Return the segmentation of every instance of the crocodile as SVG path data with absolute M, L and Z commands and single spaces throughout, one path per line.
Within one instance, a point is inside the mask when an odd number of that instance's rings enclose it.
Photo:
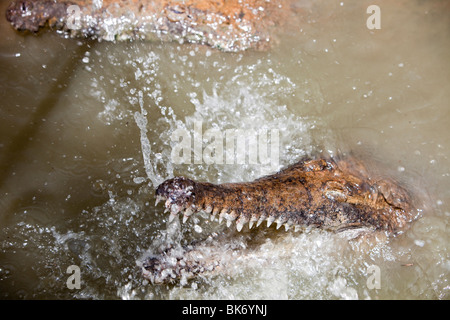
M 250 48 L 259 49 L 267 48 L 271 39 L 270 30 L 283 23 L 291 12 L 298 11 L 298 6 L 286 2 L 259 0 L 188 0 L 184 1 L 168 0 L 92 0 L 14 0 L 6 10 L 6 18 L 16 30 L 35 33 L 45 27 L 64 31 L 73 37 L 94 38 L 102 40 L 121 40 L 138 39 L 172 41 L 183 41 L 204 44 L 226 51 L 242 51 Z
M 284 226 L 285 230 L 302 231 L 313 228 L 334 232 L 359 229 L 368 232 L 383 232 L 389 235 L 396 235 L 405 231 L 411 221 L 416 218 L 418 212 L 414 205 L 411 193 L 393 179 L 371 176 L 362 162 L 352 157 L 322 157 L 314 159 L 304 159 L 274 174 L 263 177 L 251 182 L 215 184 L 207 182 L 200 182 L 181 176 L 166 180 L 156 188 L 156 204 L 164 200 L 165 211 L 169 213 L 169 222 L 181 215 L 184 223 L 195 213 L 202 212 L 209 214 L 211 218 L 226 223 L 227 227 L 235 226 L 237 232 L 259 227 L 263 222 L 278 229 Z M 148 257 L 141 265 L 144 276 L 154 283 L 165 283 L 188 279 L 218 270 L 224 270 L 235 259 L 244 253 L 223 256 L 224 251 L 240 251 L 238 247 L 231 242 L 225 248 L 220 248 L 211 236 L 208 240 L 196 242 L 187 246 L 166 248 L 158 254 Z

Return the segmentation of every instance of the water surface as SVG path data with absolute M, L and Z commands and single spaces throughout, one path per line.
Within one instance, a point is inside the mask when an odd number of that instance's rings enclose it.
M 366 25 L 368 1 L 320 1 L 305 8 L 305 13 L 282 28 L 272 49 L 266 52 L 223 53 L 204 46 L 178 43 L 101 42 L 66 39 L 53 32 L 25 36 L 13 32 L 5 20 L 1 18 L 0 69 L 1 114 L 0 155 L 0 297 L 7 298 L 175 299 L 179 298 L 268 299 L 448 299 L 450 270 L 448 221 L 450 214 L 450 108 L 450 59 L 450 8 L 447 1 L 383 1 L 379 3 L 381 11 L 381 30 L 369 30 Z M 241 263 L 231 273 L 171 286 L 153 286 L 143 279 L 135 263 L 160 244 L 185 243 L 190 239 L 203 237 L 220 227 L 200 217 L 184 225 L 168 225 L 163 209 L 154 205 L 154 191 L 157 184 L 176 174 L 217 183 L 252 180 L 273 169 L 258 164 L 174 164 L 171 160 L 172 132 L 178 128 L 193 132 L 196 121 L 202 123 L 203 130 L 252 129 L 260 133 L 275 129 L 280 130 L 279 168 L 288 165 L 305 155 L 351 152 L 377 165 L 376 169 L 399 180 L 421 199 L 426 199 L 422 216 L 405 233 L 394 238 L 358 243 L 333 234 L 316 231 L 308 233 L 283 233 L 269 238 L 253 252 L 255 259 Z M 71 265 L 80 266 L 82 288 L 69 290 L 67 268 Z M 378 268 L 381 277 L 379 290 L 368 284 L 371 266 Z

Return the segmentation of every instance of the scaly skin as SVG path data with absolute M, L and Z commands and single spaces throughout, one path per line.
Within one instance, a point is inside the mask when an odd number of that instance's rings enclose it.
M 156 190 L 157 202 L 165 199 L 165 209 L 170 212 L 169 221 L 173 220 L 182 211 L 184 222 L 195 212 L 204 211 L 211 214 L 211 218 L 218 217 L 219 221 L 226 220 L 228 227 L 235 223 L 238 232 L 248 225 L 250 229 L 266 221 L 269 227 L 274 221 L 278 230 L 283 224 L 286 230 L 292 227 L 298 231 L 306 227 L 315 227 L 333 231 L 339 231 L 356 228 L 368 228 L 372 230 L 385 231 L 390 234 L 401 232 L 415 216 L 411 198 L 407 191 L 391 180 L 372 180 L 362 164 L 351 158 L 340 160 L 329 159 L 303 160 L 275 174 L 258 179 L 252 182 L 216 184 L 195 181 L 182 177 L 176 177 L 162 183 Z M 208 250 L 204 250 L 204 244 L 183 248 L 184 254 L 176 256 L 171 249 L 159 256 L 154 257 L 143 264 L 144 275 L 156 283 L 167 282 L 188 275 L 192 277 L 204 272 L 223 268 L 226 263 L 216 259 L 219 255 L 215 247 L 210 245 Z
M 178 177 L 165 181 L 156 190 L 157 199 L 164 199 L 166 208 L 171 211 L 171 220 L 179 211 L 184 211 L 184 221 L 193 213 L 202 210 L 214 216 L 219 215 L 219 220 L 225 219 L 229 225 L 235 220 L 238 232 L 248 223 L 249 228 L 266 220 L 268 225 L 275 221 L 278 229 L 283 224 L 287 229 L 293 226 L 313 226 L 325 229 L 335 230 L 359 227 L 370 227 L 391 232 L 397 232 L 404 228 L 411 219 L 411 203 L 408 193 L 402 188 L 390 180 L 371 181 L 362 167 L 357 167 L 358 163 L 348 160 L 337 163 L 331 159 L 301 161 L 275 174 L 258 179 L 252 182 L 216 184 L 198 182 L 182 177 Z
M 10 4 L 6 12 L 6 19 L 18 30 L 25 30 L 36 32 L 47 25 L 53 28 L 64 30 L 74 36 L 91 37 L 108 40 L 146 39 L 181 40 L 209 45 L 227 51 L 238 51 L 250 48 L 264 48 L 268 44 L 270 27 L 283 22 L 285 15 L 290 11 L 288 2 L 279 5 L 279 1 L 251 0 L 189 0 L 185 1 L 167 0 L 105 0 L 101 1 L 77 0 L 16 0 Z M 72 5 L 78 6 L 80 19 L 79 24 L 75 23 L 73 12 L 67 9 Z

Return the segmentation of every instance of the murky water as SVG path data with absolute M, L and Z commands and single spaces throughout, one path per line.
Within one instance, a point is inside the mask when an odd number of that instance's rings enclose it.
M 448 299 L 450 295 L 450 272 L 448 223 L 450 214 L 450 94 L 450 7 L 447 1 L 381 1 L 381 30 L 369 30 L 366 25 L 368 1 L 323 1 L 305 9 L 305 15 L 289 23 L 280 33 L 277 44 L 268 52 L 222 53 L 207 47 L 187 44 L 79 42 L 46 31 L 38 37 L 17 35 L 1 18 L 0 69 L 1 117 L 0 197 L 0 298 L 16 298 L 173 299 L 177 298 L 378 299 Z M 184 285 L 154 286 L 143 279 L 136 262 L 161 243 L 183 243 L 206 235 L 220 227 L 200 217 L 184 225 L 169 225 L 162 208 L 154 206 L 154 188 L 165 179 L 177 174 L 214 182 L 251 180 L 274 169 L 260 164 L 172 163 L 170 154 L 177 142 L 171 139 L 173 130 L 183 129 L 193 133 L 196 123 L 202 123 L 202 130 L 253 129 L 260 134 L 279 129 L 279 167 L 287 165 L 306 155 L 322 152 L 334 154 L 350 151 L 364 158 L 377 160 L 384 172 L 394 176 L 426 200 L 422 217 L 405 233 L 395 238 L 355 242 L 338 235 L 316 231 L 308 233 L 281 233 L 266 240 L 228 274 L 195 280 Z M 80 267 L 81 289 L 69 289 L 67 268 L 72 265 Z M 374 286 L 374 274 L 380 275 L 378 286 Z

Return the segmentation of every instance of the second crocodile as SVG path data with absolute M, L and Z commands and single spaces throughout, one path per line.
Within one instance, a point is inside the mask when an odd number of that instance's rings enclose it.
M 292 1 L 240 0 L 191 0 L 187 1 L 167 0 L 145 0 L 141 1 L 131 0 L 102 0 L 98 1 L 84 0 L 15 0 L 9 6 L 6 12 L 6 18 L 16 30 L 36 32 L 47 26 L 54 29 L 61 30 L 75 37 L 94 38 L 106 40 L 129 40 L 138 39 L 171 41 L 176 40 L 204 44 L 226 51 L 240 51 L 250 48 L 265 49 L 271 39 L 270 30 L 283 23 L 292 12 L 299 10 Z

